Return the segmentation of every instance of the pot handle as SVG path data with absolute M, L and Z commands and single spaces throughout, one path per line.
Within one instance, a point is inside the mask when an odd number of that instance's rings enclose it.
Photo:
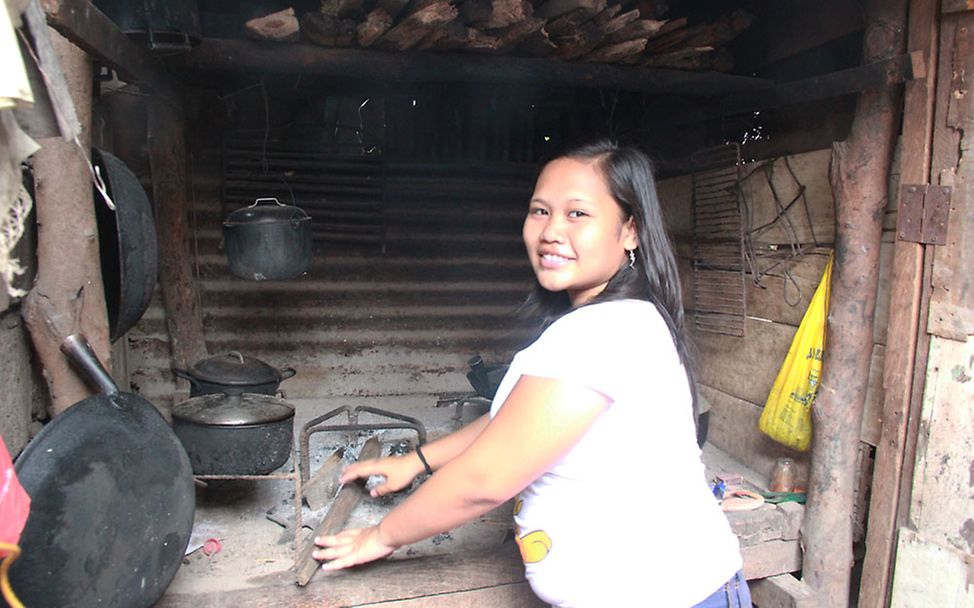
M 194 386 L 198 386 L 196 379 L 187 371 L 183 369 L 174 367 L 173 366 L 172 370 L 175 375 L 188 381 Z
M 83 334 L 73 334 L 66 337 L 60 345 L 60 349 L 67 357 L 71 363 L 81 374 L 84 379 L 98 388 L 101 393 L 110 397 L 119 394 L 119 388 L 100 361 L 86 338 Z
M 280 376 L 282 380 L 292 377 L 296 375 L 296 370 L 290 367 L 286 367 L 279 370 Z
M 260 203 L 265 202 L 273 201 L 275 203 L 279 206 L 287 206 L 282 203 L 275 197 L 262 197 L 257 199 L 247 208 L 252 208 L 258 206 Z

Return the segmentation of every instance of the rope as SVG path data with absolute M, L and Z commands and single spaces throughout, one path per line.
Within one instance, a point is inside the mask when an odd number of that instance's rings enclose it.
M 0 590 L 4 598 L 11 608 L 24 608 L 24 606 L 15 595 L 9 581 L 9 570 L 14 561 L 19 557 L 21 550 L 18 545 L 5 543 L 0 542 L 0 552 L 5 554 L 0 565 Z

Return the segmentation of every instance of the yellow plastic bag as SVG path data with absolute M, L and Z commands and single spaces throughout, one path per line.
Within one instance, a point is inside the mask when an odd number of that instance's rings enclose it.
M 778 442 L 800 451 L 806 451 L 809 447 L 812 433 L 811 410 L 819 385 L 823 357 L 832 265 L 831 255 L 821 279 L 804 315 L 770 393 L 759 421 L 759 429 Z

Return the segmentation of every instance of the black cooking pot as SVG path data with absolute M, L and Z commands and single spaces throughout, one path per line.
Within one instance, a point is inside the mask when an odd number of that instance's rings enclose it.
M 175 375 L 191 382 L 190 397 L 216 393 L 232 394 L 249 393 L 275 395 L 282 380 L 293 377 L 297 371 L 289 367 L 278 369 L 256 358 L 243 355 L 235 350 L 222 355 L 215 355 L 198 361 L 187 370 L 172 368 Z
M 502 380 L 508 369 L 508 365 L 497 365 L 487 366 L 479 354 L 468 359 L 469 370 L 466 375 L 468 380 L 478 395 L 489 400 L 493 400 L 497 390 Z
M 244 393 L 240 394 L 210 394 L 188 399 L 174 406 L 172 413 L 173 430 L 187 451 L 194 475 L 264 475 L 281 467 L 287 460 L 292 450 L 294 407 L 283 400 L 269 395 Z
M 273 280 L 294 278 L 306 272 L 311 264 L 312 252 L 311 218 L 299 207 L 281 204 L 276 198 L 259 198 L 251 205 L 232 212 L 223 223 L 223 233 L 230 271 L 239 278 L 251 280 Z M 269 205 L 260 205 L 264 202 L 276 203 Z

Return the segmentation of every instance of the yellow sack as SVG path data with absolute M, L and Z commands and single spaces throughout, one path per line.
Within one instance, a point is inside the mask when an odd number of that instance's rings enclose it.
M 807 451 L 811 440 L 811 409 L 819 386 L 824 346 L 832 264 L 831 254 L 821 280 L 804 315 L 770 393 L 759 421 L 759 429 L 778 442 L 800 451 Z

